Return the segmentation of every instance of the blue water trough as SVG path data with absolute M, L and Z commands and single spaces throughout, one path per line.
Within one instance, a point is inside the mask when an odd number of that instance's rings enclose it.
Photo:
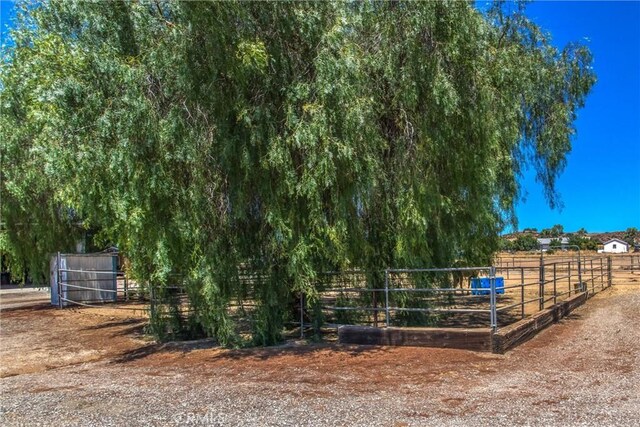
M 472 295 L 489 295 L 491 287 L 489 277 L 475 277 L 471 279 L 471 291 Z M 504 283 L 504 277 L 495 277 L 496 294 L 505 294 Z

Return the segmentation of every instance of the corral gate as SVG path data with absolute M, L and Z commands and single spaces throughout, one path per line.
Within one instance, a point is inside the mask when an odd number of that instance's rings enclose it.
M 58 253 L 50 258 L 51 304 L 62 307 L 75 303 L 79 304 L 113 302 L 117 301 L 117 272 L 118 258 L 117 254 L 111 253 L 81 254 L 64 254 Z

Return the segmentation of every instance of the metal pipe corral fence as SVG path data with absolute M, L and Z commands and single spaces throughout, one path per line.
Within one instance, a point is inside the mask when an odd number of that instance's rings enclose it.
M 378 326 L 377 315 L 385 314 L 384 326 L 488 327 L 495 330 L 543 310 L 550 304 L 557 304 L 582 292 L 588 292 L 589 297 L 613 284 L 613 264 L 611 257 L 565 257 L 558 260 L 542 256 L 535 264 L 515 265 L 511 260 L 506 266 L 402 269 L 390 268 L 383 271 L 384 278 L 383 287 L 367 282 L 365 272 L 360 272 L 360 281 L 357 285 L 348 287 L 330 286 L 323 288 L 320 293 L 319 304 L 328 325 L 335 327 L 347 325 Z M 484 277 L 487 281 L 488 288 L 477 288 L 473 285 Z M 341 272 L 331 272 L 332 278 L 341 277 Z M 371 297 L 384 293 L 382 307 L 379 298 Z M 352 280 L 344 280 L 353 284 Z
M 584 292 L 591 296 L 613 285 L 619 277 L 640 271 L 640 254 L 627 256 L 586 256 L 579 252 L 577 256 L 552 257 L 543 255 L 535 260 L 525 259 L 519 264 L 516 256 L 492 266 L 437 268 L 388 268 L 379 272 L 358 270 L 326 272 L 318 275 L 315 294 L 311 297 L 303 292 L 292 295 L 292 313 L 287 321 L 299 328 L 299 336 L 303 339 L 307 328 L 333 328 L 345 325 L 396 327 L 429 326 L 459 328 L 481 327 L 496 330 Z M 109 303 L 122 303 L 134 298 L 148 302 L 152 317 L 165 304 L 173 304 L 185 313 L 190 313 L 193 308 L 183 285 L 142 287 L 129 280 L 124 272 L 101 268 L 87 269 L 67 266 L 64 254 L 56 254 L 53 274 L 58 298 L 56 303 L 60 308 L 71 305 L 97 307 Z M 248 270 L 239 276 L 248 284 L 246 294 L 238 295 L 237 300 L 230 309 L 249 317 L 255 304 L 251 289 L 263 279 Z M 97 298 L 86 298 L 90 293 Z

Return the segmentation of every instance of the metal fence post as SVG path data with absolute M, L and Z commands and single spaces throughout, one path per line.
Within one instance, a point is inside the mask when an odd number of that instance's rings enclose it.
M 557 263 L 554 263 L 553 266 L 553 296 L 554 306 L 557 302 L 557 268 L 556 270 Z
M 304 340 L 304 294 L 301 290 L 300 295 L 300 338 Z
M 489 272 L 490 278 L 489 276 L 490 284 L 490 317 L 491 327 L 494 332 L 497 328 L 497 319 L 496 296 L 496 292 L 495 275 L 496 269 L 492 265 Z
M 608 279 L 608 287 L 612 286 L 612 257 L 610 256 L 608 256 L 607 261 Z
M 520 267 L 521 275 L 520 273 L 521 279 L 521 316 L 524 320 L 525 314 L 525 302 L 524 304 L 525 299 L 524 292 L 525 292 L 524 279 L 524 267 Z
M 385 317 L 386 325 L 388 328 L 390 324 L 390 320 L 389 318 L 390 314 L 389 305 L 389 271 L 387 268 L 385 271 Z
M 592 295 L 595 294 L 595 283 L 594 272 L 593 263 L 593 259 L 591 259 L 590 262 L 591 275 L 592 287 Z
M 62 278 L 61 271 L 61 256 L 60 252 L 57 252 L 56 265 L 57 263 L 57 282 L 58 300 L 58 304 L 59 308 L 63 308 L 62 293 L 62 289 L 61 282 Z
M 571 290 L 572 286 L 571 279 L 571 261 L 568 261 L 567 264 L 568 286 L 569 284 L 568 296 L 571 297 Z
M 374 323 L 374 327 L 378 327 L 378 317 L 377 290 L 372 292 L 372 297 L 373 313 Z
M 579 285 L 582 292 L 586 291 L 586 284 L 583 283 L 582 276 L 582 271 L 581 256 L 579 252 L 578 257 L 578 273 Z
M 155 321 L 156 309 L 155 305 L 156 303 L 154 288 L 153 284 L 149 284 L 149 289 L 150 303 L 149 307 L 150 311 L 150 315 L 152 322 L 156 322 Z
M 539 282 L 539 310 L 543 310 L 544 308 L 544 289 L 545 273 L 545 269 L 544 262 L 542 256 L 541 257 L 540 261 Z

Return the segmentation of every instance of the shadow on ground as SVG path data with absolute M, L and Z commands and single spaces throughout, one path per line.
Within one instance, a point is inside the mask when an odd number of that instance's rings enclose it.
M 213 361 L 228 360 L 232 361 L 253 360 L 266 360 L 285 356 L 298 357 L 304 357 L 319 353 L 332 353 L 353 357 L 365 354 L 381 354 L 389 352 L 389 348 L 380 346 L 350 345 L 327 343 L 307 343 L 289 342 L 278 346 L 245 348 L 241 349 L 226 349 L 217 345 L 214 340 L 207 339 L 189 342 L 180 342 L 158 343 L 151 344 L 135 349 L 124 352 L 113 360 L 112 363 L 119 364 L 131 362 L 154 356 L 165 354 L 187 354 L 199 350 L 216 350 L 206 359 Z

